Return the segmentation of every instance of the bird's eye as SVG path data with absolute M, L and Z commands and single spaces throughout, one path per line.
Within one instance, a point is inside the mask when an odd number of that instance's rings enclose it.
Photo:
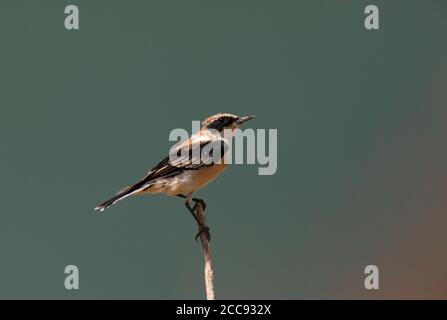
M 222 123 L 226 122 L 225 121 L 225 118 L 221 117 L 223 118 L 219 118 L 218 121 Z

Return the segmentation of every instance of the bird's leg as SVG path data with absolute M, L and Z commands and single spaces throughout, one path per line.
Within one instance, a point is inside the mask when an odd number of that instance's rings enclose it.
M 204 226 L 203 225 L 200 220 L 199 220 L 195 211 L 193 208 L 191 208 L 190 204 L 187 202 L 185 202 L 185 206 L 191 214 L 196 221 L 200 226 Z
M 197 241 L 200 235 L 204 233 L 209 242 L 210 240 L 210 236 L 209 227 L 205 225 L 201 222 L 197 216 L 196 209 L 197 203 L 192 209 L 188 201 L 186 201 L 185 204 L 186 207 L 191 214 L 194 218 L 199 226 L 199 231 L 196 235 L 195 237 L 196 241 Z
M 180 197 L 188 199 L 185 202 L 185 206 L 191 214 L 196 221 L 199 227 L 199 231 L 196 235 L 195 238 L 197 242 L 199 236 L 204 233 L 209 242 L 210 240 L 210 236 L 209 227 L 203 224 L 199 219 L 197 215 L 196 208 L 197 210 L 197 203 L 200 202 L 204 210 L 203 205 L 204 204 L 203 200 L 199 201 L 194 200 L 196 203 L 193 208 L 191 208 L 189 198 L 183 195 L 177 195 Z
M 192 198 L 192 199 L 195 203 L 194 208 L 193 206 L 193 210 L 197 205 L 199 202 L 202 206 L 202 209 L 205 211 L 207 205 L 206 204 L 204 200 L 202 199 L 196 198 Z
M 195 206 L 196 208 L 197 203 L 201 203 L 203 210 L 205 210 L 207 206 L 204 200 L 199 198 L 192 198 L 190 199 L 196 203 L 193 208 L 194 212 L 195 210 Z M 177 196 L 185 199 L 188 197 L 182 194 L 178 194 Z

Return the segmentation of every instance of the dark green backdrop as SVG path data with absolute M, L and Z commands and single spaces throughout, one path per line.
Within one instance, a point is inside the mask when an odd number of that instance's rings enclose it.
M 253 128 L 278 128 L 278 174 L 259 177 L 256 166 L 231 166 L 220 179 L 199 193 L 208 202 L 208 222 L 212 229 L 216 296 L 222 298 L 447 298 L 446 213 L 447 204 L 446 95 L 447 80 L 446 1 L 190 1 L 33 1 L 1 0 L 0 7 L 0 121 L 1 146 L 0 169 L 0 298 L 194 298 L 204 298 L 201 247 L 192 239 L 197 229 L 179 199 L 160 196 L 138 197 L 126 200 L 99 216 L 92 209 L 123 186 L 139 178 L 168 151 L 168 132 L 177 127 L 190 128 L 191 120 L 199 120 L 219 111 L 257 115 Z M 380 290 L 372 292 L 363 289 L 364 266 L 375 263 L 380 269 Z M 374 3 L 380 8 L 380 31 L 366 31 L 363 25 L 365 5 Z M 64 6 L 75 3 L 80 9 L 80 31 L 64 30 Z M 80 291 L 67 291 L 64 287 L 64 267 L 72 263 L 80 268 Z

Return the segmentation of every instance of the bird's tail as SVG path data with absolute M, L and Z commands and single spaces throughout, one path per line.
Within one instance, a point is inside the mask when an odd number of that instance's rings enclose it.
M 139 190 L 134 188 L 134 186 L 130 186 L 120 191 L 113 197 L 97 206 L 94 210 L 104 211 L 106 209 L 115 204 L 119 201 L 139 191 Z

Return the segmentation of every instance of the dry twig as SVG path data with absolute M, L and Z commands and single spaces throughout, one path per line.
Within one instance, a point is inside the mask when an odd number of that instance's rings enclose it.
M 204 258 L 204 273 L 206 290 L 207 300 L 215 300 L 214 291 L 214 287 L 213 283 L 214 277 L 212 266 L 211 251 L 209 240 L 209 233 L 207 237 L 207 232 L 200 233 L 200 238 L 203 250 Z M 202 224 L 202 225 L 206 226 L 206 221 L 203 208 L 202 203 L 198 202 L 195 207 L 195 211 L 199 220 Z M 199 231 L 201 231 L 200 226 L 199 227 Z

